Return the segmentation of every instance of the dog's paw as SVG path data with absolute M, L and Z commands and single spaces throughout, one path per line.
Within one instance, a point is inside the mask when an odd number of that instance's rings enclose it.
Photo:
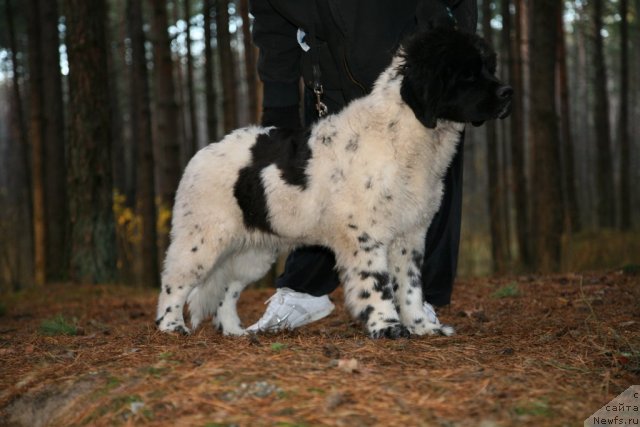
M 185 323 L 180 323 L 176 321 L 172 321 L 165 324 L 161 322 L 158 326 L 159 330 L 163 332 L 171 333 L 175 333 L 186 336 L 190 334 L 190 330 L 183 324 Z
M 455 330 L 452 326 L 448 325 L 441 325 L 439 329 L 439 333 L 444 336 L 451 336 L 455 334 Z
M 248 332 L 239 325 L 234 327 L 229 327 L 231 326 L 224 327 L 221 325 L 219 325 L 218 328 L 225 336 L 242 336 L 247 334 Z
M 401 324 L 397 323 L 387 327 L 379 329 L 374 330 L 370 332 L 370 336 L 374 339 L 385 338 L 391 339 L 406 338 L 410 337 L 411 334 L 408 328 Z
M 449 325 L 439 324 L 428 322 L 424 322 L 418 325 L 414 325 L 409 328 L 411 332 L 416 335 L 434 335 L 451 336 L 455 334 L 455 329 Z

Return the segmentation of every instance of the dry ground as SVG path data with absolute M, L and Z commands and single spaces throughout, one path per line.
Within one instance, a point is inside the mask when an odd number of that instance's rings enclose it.
M 157 333 L 153 322 L 156 291 L 112 286 L 53 286 L 4 298 L 0 310 L 0 425 L 187 425 L 191 426 L 246 425 L 312 426 L 317 425 L 360 425 L 513 426 L 582 425 L 583 420 L 632 384 L 640 384 L 640 277 L 632 271 L 567 275 L 552 277 L 521 277 L 458 282 L 452 306 L 439 312 L 442 320 L 458 327 L 454 336 L 371 341 L 345 313 L 338 295 L 333 295 L 339 307 L 330 317 L 298 331 L 255 337 L 225 338 L 208 325 L 187 338 Z M 239 309 L 247 324 L 259 318 L 271 289 L 250 289 L 243 294 Z M 77 328 L 76 335 L 61 335 L 63 331 L 42 329 L 58 314 Z

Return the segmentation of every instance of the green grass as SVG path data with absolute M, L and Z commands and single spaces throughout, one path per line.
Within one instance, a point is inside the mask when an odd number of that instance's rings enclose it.
M 273 342 L 270 347 L 272 351 L 279 352 L 288 347 L 286 346 L 288 345 L 281 343 L 277 342 Z
M 635 276 L 640 275 L 640 264 L 627 264 L 622 267 L 622 272 L 626 275 L 630 275 Z
M 542 400 L 536 400 L 521 406 L 516 406 L 514 409 L 514 413 L 519 416 L 525 416 L 548 417 L 553 417 L 553 412 L 546 401 Z
M 70 320 L 66 319 L 61 315 L 57 315 L 56 317 L 49 319 L 44 320 L 41 324 L 39 330 L 42 335 L 51 336 L 65 335 L 70 336 L 75 336 L 78 332 L 77 328 Z
M 516 297 L 520 295 L 520 291 L 517 283 L 513 282 L 509 284 L 502 287 L 498 289 L 492 293 L 492 297 L 498 299 L 512 297 Z
M 6 306 L 2 303 L 0 303 L 0 317 L 2 317 L 6 314 L 7 310 Z

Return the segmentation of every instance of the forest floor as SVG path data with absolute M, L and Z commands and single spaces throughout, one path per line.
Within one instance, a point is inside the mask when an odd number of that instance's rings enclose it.
M 425 337 L 395 340 L 372 340 L 345 314 L 340 295 L 332 295 L 339 308 L 329 317 L 297 331 L 237 338 L 222 336 L 209 325 L 186 337 L 159 333 L 154 326 L 155 291 L 117 286 L 85 286 L 51 285 L 43 289 L 4 297 L 0 310 L 0 425 L 32 426 L 51 425 L 133 425 L 184 426 L 259 425 L 296 426 L 333 425 L 537 426 L 582 425 L 585 419 L 631 385 L 640 383 L 640 274 L 631 270 L 543 277 L 534 276 L 493 279 L 462 280 L 457 284 L 452 306 L 440 311 L 441 321 L 456 326 L 457 334 L 452 337 Z M 271 289 L 248 289 L 240 299 L 239 312 L 247 324 L 258 319 Z

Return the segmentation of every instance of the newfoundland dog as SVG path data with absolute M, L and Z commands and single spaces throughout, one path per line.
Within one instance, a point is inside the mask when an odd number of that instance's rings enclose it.
M 199 151 L 190 161 L 179 184 L 172 219 L 171 243 L 166 255 L 156 321 L 160 330 L 189 333 L 183 318 L 183 306 L 188 302 L 192 329 L 211 316 L 214 325 L 227 335 L 240 335 L 245 333 L 235 307 L 242 290 L 267 272 L 279 253 L 300 245 L 323 245 L 334 251 L 343 286 L 347 307 L 373 338 L 442 333 L 442 325 L 431 323 L 421 309 L 423 300 L 420 276 L 426 230 L 440 205 L 443 192 L 443 176 L 456 150 L 466 122 L 475 124 L 509 115 L 512 89 L 495 78 L 496 58 L 491 48 L 480 37 L 448 28 L 437 28 L 415 34 L 398 51 L 389 67 L 379 76 L 370 95 L 354 101 L 337 114 L 322 119 L 307 130 L 252 127 L 240 129 Z

